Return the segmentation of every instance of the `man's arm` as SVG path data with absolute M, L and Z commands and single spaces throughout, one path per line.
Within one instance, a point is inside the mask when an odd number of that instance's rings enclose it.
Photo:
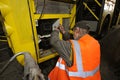
M 70 58 L 71 56 L 71 43 L 69 41 L 61 40 L 59 38 L 59 30 L 55 30 L 51 33 L 51 37 L 50 42 L 54 49 L 57 51 L 61 58 L 62 57 L 64 59 L 67 65 L 67 66 L 71 66 L 72 64 L 72 59 Z
M 70 33 L 67 31 L 66 32 L 64 28 L 60 23 L 59 27 L 58 27 L 60 31 L 63 35 L 63 40 L 69 40 L 71 37 Z
M 65 32 L 63 35 L 63 40 L 69 40 L 70 38 L 70 33 L 69 32 Z

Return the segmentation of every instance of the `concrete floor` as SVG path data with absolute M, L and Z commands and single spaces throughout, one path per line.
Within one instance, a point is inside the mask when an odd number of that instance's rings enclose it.
M 12 61 L 4 71 L 2 74 L 0 73 L 0 80 L 22 80 L 23 76 L 23 67 L 18 63 L 16 59 Z M 9 59 L 13 56 L 11 51 L 10 48 L 9 48 L 7 43 L 5 42 L 6 43 L 1 42 L 3 43 L 0 42 L 0 71 L 1 73 L 1 71 L 6 63 L 7 63 Z

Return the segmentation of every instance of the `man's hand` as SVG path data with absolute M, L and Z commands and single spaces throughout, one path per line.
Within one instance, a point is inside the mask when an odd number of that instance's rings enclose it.
M 60 31 L 58 27 L 59 26 L 54 26 L 54 27 L 53 31 L 54 30 Z
M 64 28 L 60 23 L 58 28 L 63 35 L 65 32 L 66 32 Z

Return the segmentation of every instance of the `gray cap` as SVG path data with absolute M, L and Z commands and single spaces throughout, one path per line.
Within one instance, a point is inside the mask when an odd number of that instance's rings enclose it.
M 80 21 L 75 24 L 74 28 L 77 27 L 89 30 L 90 29 L 90 25 L 87 21 L 83 20 L 84 21 Z

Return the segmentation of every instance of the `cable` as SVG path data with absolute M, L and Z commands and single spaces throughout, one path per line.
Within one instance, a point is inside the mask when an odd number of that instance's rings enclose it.
M 12 57 L 11 58 L 4 66 L 1 70 L 0 73 L 0 75 L 3 73 L 8 66 L 10 62 L 12 62 L 16 57 L 20 55 L 25 54 L 25 52 L 21 52 L 16 54 Z
M 20 52 L 16 54 L 12 57 L 11 58 L 7 63 L 7 65 L 6 63 L 2 69 L 1 68 L 0 75 L 3 73 L 10 63 L 11 62 L 18 56 L 20 55 L 24 55 L 24 59 L 25 63 L 24 68 L 24 80 L 45 80 L 44 76 L 41 71 L 41 70 L 38 65 L 32 57 L 29 52 Z
M 39 18 L 40 20 L 42 16 L 45 8 L 45 0 L 44 0 L 44 4 L 42 9 L 41 14 Z

